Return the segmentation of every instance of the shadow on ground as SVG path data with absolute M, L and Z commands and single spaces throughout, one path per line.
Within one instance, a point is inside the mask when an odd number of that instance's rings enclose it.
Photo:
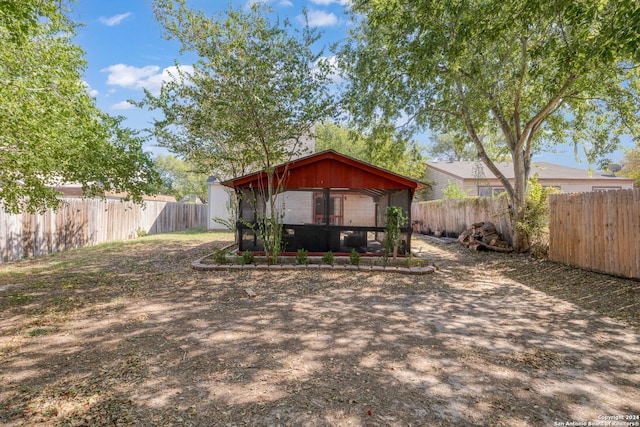
M 0 356 L 0 422 L 9 425 L 436 425 L 551 425 L 555 422 L 598 420 L 599 415 L 640 414 L 639 330 L 527 285 L 527 278 L 508 266 L 499 271 L 495 258 L 472 258 L 473 266 L 495 266 L 490 276 L 464 265 L 454 250 L 447 259 L 441 247 L 430 249 L 441 270 L 429 276 L 403 276 L 325 272 L 203 272 L 191 270 L 189 262 L 226 241 L 171 241 L 136 243 L 113 252 L 97 249 L 78 264 L 73 257 L 21 263 L 18 273 L 0 275 Z M 244 289 L 251 288 L 258 296 L 250 299 Z

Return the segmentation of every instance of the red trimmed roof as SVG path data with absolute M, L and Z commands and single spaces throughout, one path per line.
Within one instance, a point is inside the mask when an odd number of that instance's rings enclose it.
M 291 161 L 276 167 L 274 176 L 281 177 L 284 189 L 321 188 L 398 190 L 403 189 L 413 190 L 424 188 L 425 184 L 419 182 L 341 154 L 332 150 L 328 150 Z M 263 171 L 255 173 L 223 182 L 222 184 L 234 188 L 263 188 L 267 186 L 267 174 Z

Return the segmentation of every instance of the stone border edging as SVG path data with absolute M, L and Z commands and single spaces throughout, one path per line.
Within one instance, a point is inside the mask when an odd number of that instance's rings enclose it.
M 414 275 L 421 275 L 433 273 L 437 270 L 434 266 L 416 267 L 376 266 L 340 265 L 317 264 L 297 265 L 285 265 L 277 264 L 273 265 L 261 264 L 203 264 L 201 261 L 209 256 L 198 259 L 190 264 L 193 269 L 201 271 L 297 271 L 310 270 L 335 271 L 339 272 L 344 271 L 375 272 L 396 273 Z

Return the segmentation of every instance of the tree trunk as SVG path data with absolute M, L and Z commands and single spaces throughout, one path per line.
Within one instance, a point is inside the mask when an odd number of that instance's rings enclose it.
M 524 212 L 526 204 L 528 173 L 528 160 L 525 153 L 515 150 L 512 154 L 515 180 L 514 178 L 513 194 L 509 196 L 511 200 L 511 224 L 513 232 L 513 247 L 516 252 L 526 252 L 530 247 L 530 236 L 521 229 L 518 224 L 524 217 Z

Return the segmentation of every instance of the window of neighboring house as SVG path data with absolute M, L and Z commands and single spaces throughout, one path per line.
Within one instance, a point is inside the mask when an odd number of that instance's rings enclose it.
M 343 195 L 331 195 L 329 201 L 329 224 L 334 225 L 343 225 Z M 322 193 L 314 193 L 314 223 L 319 224 L 324 224 L 324 199 Z
M 497 187 L 482 186 L 478 187 L 478 195 L 481 196 L 486 197 L 490 197 L 495 196 L 505 191 L 506 190 L 502 187 Z
M 619 190 L 622 188 L 620 187 L 594 187 L 596 186 L 592 187 L 592 191 L 596 192 L 597 191 L 606 191 Z

